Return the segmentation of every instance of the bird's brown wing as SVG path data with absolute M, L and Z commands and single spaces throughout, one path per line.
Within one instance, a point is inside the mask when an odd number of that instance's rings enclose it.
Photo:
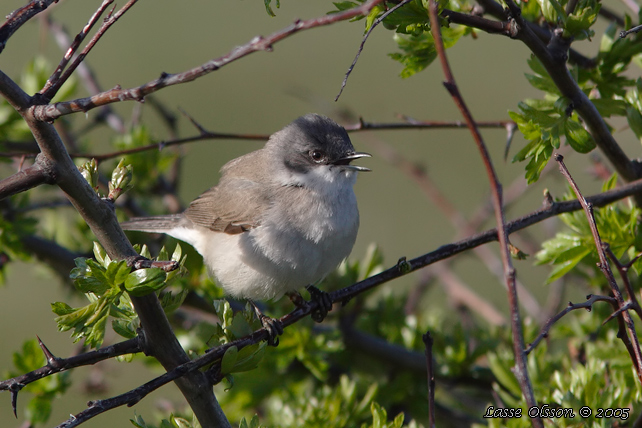
M 266 186 L 248 179 L 236 177 L 227 179 L 205 192 L 192 202 L 183 215 L 195 224 L 216 231 L 232 234 L 242 233 L 259 225 L 264 211 L 270 206 L 270 193 Z

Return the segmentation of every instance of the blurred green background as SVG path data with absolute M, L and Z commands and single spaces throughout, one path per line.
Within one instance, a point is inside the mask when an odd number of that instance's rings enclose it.
M 450 121 L 462 118 L 442 85 L 442 70 L 436 63 L 421 73 L 404 81 L 398 76 L 402 67 L 386 55 L 397 50 L 391 33 L 380 26 L 372 33 L 339 101 L 333 102 L 363 36 L 364 21 L 353 23 L 346 22 L 302 32 L 273 46 L 275 51 L 255 53 L 193 82 L 168 88 L 153 96 L 177 114 L 180 106 L 209 131 L 271 134 L 300 115 L 310 112 L 324 113 L 343 123 L 354 123 L 359 116 L 371 122 L 395 122 L 399 113 L 421 120 Z M 393 265 L 402 256 L 413 258 L 454 240 L 458 233 L 410 177 L 381 158 L 380 143 L 385 142 L 408 159 L 423 166 L 438 187 L 464 215 L 470 215 L 489 199 L 488 182 L 476 148 L 467 130 L 418 130 L 408 131 L 363 132 L 350 134 L 356 149 L 373 153 L 373 158 L 359 162 L 374 172 L 360 175 L 356 188 L 361 214 L 361 230 L 352 257 L 361 258 L 369 244 L 376 241 L 386 257 L 386 266 Z M 330 2 L 283 0 L 274 18 L 268 16 L 261 1 L 156 0 L 137 4 L 109 30 L 87 59 L 103 88 L 137 86 L 158 77 L 161 72 L 177 73 L 223 55 L 257 35 L 266 35 L 283 28 L 295 20 L 321 16 L 333 8 Z M 516 41 L 479 32 L 476 38 L 463 38 L 448 54 L 460 89 L 476 120 L 505 120 L 521 99 L 539 96 L 525 81 L 527 49 Z M 55 354 L 69 356 L 74 350 L 67 333 L 57 333 L 49 303 L 70 298 L 64 286 L 45 268 L 14 262 L 9 266 L 6 286 L 0 292 L 0 311 L 3 323 L 0 332 L 0 372 L 11 366 L 12 352 L 37 333 Z M 262 143 L 218 140 L 185 145 L 180 198 L 186 203 L 217 182 L 219 168 L 230 159 L 260 147 Z M 39 16 L 15 33 L 0 56 L 0 69 L 16 80 L 27 62 L 36 54 L 43 54 L 55 67 L 62 54 Z M 503 286 L 477 258 L 467 255 L 458 257 L 456 270 L 470 287 L 504 310 L 507 306 Z M 173 384 L 155 393 L 133 408 L 122 408 L 88 422 L 85 427 L 129 426 L 127 420 L 137 412 L 149 420 L 161 397 L 181 400 Z M 116 395 L 149 379 L 156 373 L 140 369 L 141 365 L 110 363 L 106 368 L 108 390 L 98 396 Z M 504 161 L 505 130 L 482 130 L 501 182 L 507 187 L 523 174 L 523 165 Z M 100 1 L 62 1 L 47 10 L 53 19 L 64 24 L 72 35 L 79 31 Z M 560 197 L 566 187 L 556 172 L 547 175 L 507 210 L 508 220 L 539 208 L 544 187 Z M 91 367 L 74 371 L 72 392 L 56 403 L 49 425 L 54 426 L 84 408 L 83 380 L 92 373 Z M 533 259 L 515 262 L 519 278 L 542 302 L 548 290 L 541 285 L 549 268 L 533 267 Z M 127 122 L 137 110 L 159 139 L 168 138 L 167 130 L 149 106 L 130 102 L 113 105 Z M 573 156 L 567 162 L 586 195 L 599 191 L 600 185 Z M 104 127 L 82 137 L 98 152 L 105 152 L 114 132 Z M 433 287 L 424 306 L 438 314 L 449 313 L 441 287 Z M 5 426 L 22 426 L 11 414 L 9 394 L 0 395 L 0 418 Z M 403 290 L 421 279 L 421 271 L 386 285 L 390 289 Z M 180 136 L 192 136 L 198 132 L 182 115 L 179 122 Z M 25 2 L 13 0 L 3 0 L 0 10 L 5 16 Z M 579 44 L 587 53 L 594 54 L 600 44 L 599 38 Z M 633 158 L 640 143 L 618 137 Z M 97 111 L 77 115 L 72 119 L 80 126 Z M 509 158 L 524 144 L 517 134 Z M 546 235 L 546 227 L 540 226 L 531 231 L 541 239 Z M 13 170 L 3 164 L 0 177 L 7 177 Z M 19 412 L 27 399 L 19 398 Z M 495 226 L 492 217 L 485 226 Z

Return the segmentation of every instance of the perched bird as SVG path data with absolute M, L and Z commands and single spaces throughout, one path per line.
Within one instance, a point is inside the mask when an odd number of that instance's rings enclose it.
M 286 294 L 291 295 L 307 285 L 313 296 L 318 294 L 314 285 L 336 268 L 352 251 L 359 225 L 359 215 L 353 187 L 357 172 L 370 170 L 349 163 L 370 154 L 355 151 L 345 129 L 327 117 L 315 114 L 309 114 L 299 118 L 271 136 L 263 148 L 234 159 L 223 166 L 219 183 L 201 195 L 181 214 L 139 218 L 122 223 L 123 229 L 155 233 L 164 233 L 190 244 L 201 254 L 210 272 L 229 296 L 253 300 L 276 299 Z M 327 300 L 317 317 L 322 319 L 331 307 Z

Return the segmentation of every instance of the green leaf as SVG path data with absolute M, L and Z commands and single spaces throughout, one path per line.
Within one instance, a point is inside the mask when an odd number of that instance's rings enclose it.
M 129 273 L 124 283 L 126 291 L 133 296 L 138 297 L 146 295 L 164 288 L 167 274 L 161 268 L 150 268 L 148 269 L 140 269 L 133 272 Z
M 225 375 L 226 374 L 232 373 L 234 367 L 237 361 L 238 357 L 238 347 L 234 346 L 230 346 L 225 352 L 221 361 L 221 373 Z
M 584 129 L 581 124 L 571 119 L 566 122 L 565 133 L 567 141 L 576 152 L 583 153 L 588 153 L 596 147 L 596 144 L 589 132 Z
M 27 419 L 34 425 L 39 424 L 43 424 L 47 422 L 51 414 L 52 410 L 52 397 L 42 396 L 34 396 L 29 402 L 25 411 Z
M 271 4 L 272 0 L 264 0 L 264 4 L 266 11 L 269 16 L 274 17 L 276 16 L 271 7 Z M 280 0 L 276 0 L 276 7 L 277 9 L 280 8 Z

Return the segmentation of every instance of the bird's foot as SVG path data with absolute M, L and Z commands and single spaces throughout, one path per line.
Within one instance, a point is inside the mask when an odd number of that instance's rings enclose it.
M 256 304 L 251 300 L 249 300 L 254 309 L 256 315 L 260 321 L 263 327 L 267 330 L 268 334 L 267 342 L 269 346 L 278 346 L 279 342 L 279 335 L 283 334 L 284 329 L 283 325 L 281 321 L 270 317 L 263 314 Z
M 314 321 L 318 323 L 322 322 L 325 318 L 330 310 L 332 310 L 333 304 L 332 300 L 328 292 L 323 291 L 312 285 L 305 287 L 310 294 L 311 300 L 317 303 L 317 307 L 312 311 L 311 316 Z

